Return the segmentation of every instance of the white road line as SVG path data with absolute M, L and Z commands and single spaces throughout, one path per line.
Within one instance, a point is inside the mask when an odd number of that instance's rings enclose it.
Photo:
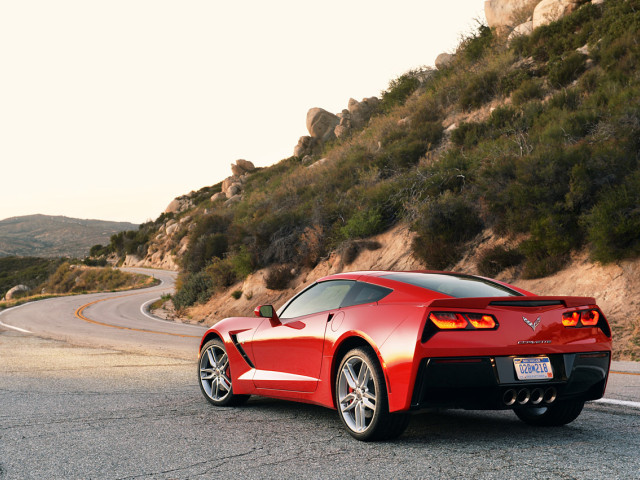
M 140 308 L 140 312 L 146 317 L 157 322 L 168 323 L 176 325 L 185 326 L 196 328 L 203 330 L 207 329 L 201 326 L 185 323 L 179 323 L 168 320 L 165 320 L 154 316 L 147 312 L 147 307 L 152 303 L 162 297 L 158 297 L 150 300 L 142 304 Z
M 32 334 L 32 332 L 28 331 L 28 330 L 13 326 L 6 324 L 1 321 L 0 322 L 0 326 L 17 331 L 21 332 L 22 333 Z M 7 312 L 24 306 L 30 303 L 28 302 L 23 304 L 0 311 L 0 315 L 2 315 Z
M 627 401 L 612 399 L 603 398 L 603 399 L 596 400 L 594 403 L 599 403 L 630 407 L 640 409 L 640 402 Z

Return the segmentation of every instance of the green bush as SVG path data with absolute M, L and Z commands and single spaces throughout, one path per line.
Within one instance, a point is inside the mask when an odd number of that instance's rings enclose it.
M 462 41 L 458 51 L 468 62 L 475 62 L 479 60 L 489 51 L 493 41 L 493 33 L 490 27 L 483 24 L 480 24 L 477 31 Z
M 222 233 L 215 233 L 192 238 L 182 260 L 183 266 L 186 271 L 193 273 L 200 271 L 214 258 L 222 258 L 228 249 L 228 240 L 226 235 Z
M 419 212 L 419 217 L 412 227 L 417 234 L 413 241 L 412 247 L 414 255 L 424 261 L 429 268 L 444 269 L 450 266 L 460 259 L 462 244 L 477 235 L 483 229 L 483 223 L 475 206 L 470 200 L 447 191 L 437 199 L 426 204 L 424 208 Z
M 532 99 L 540 99 L 543 95 L 542 80 L 533 78 L 535 79 L 528 79 L 522 82 L 518 88 L 514 91 L 511 98 L 514 105 L 521 105 Z
M 383 221 L 381 212 L 377 209 L 372 210 L 362 210 L 355 213 L 340 230 L 341 234 L 344 239 L 352 239 L 368 237 L 381 232 L 385 226 Z
M 471 147 L 477 144 L 484 135 L 487 130 L 487 125 L 483 123 L 469 122 L 471 123 L 462 123 L 451 133 L 451 140 L 455 145 L 467 147 Z
M 173 302 L 176 309 L 180 310 L 193 305 L 199 302 L 205 302 L 209 299 L 213 292 L 213 282 L 211 277 L 205 272 L 197 272 L 199 273 L 186 274 L 181 283 L 181 287 L 173 296 Z
M 634 257 L 640 255 L 640 172 L 636 171 L 625 183 L 606 191 L 591 212 L 586 218 L 588 227 L 588 237 L 592 247 L 592 257 L 596 260 L 603 262 L 609 262 L 629 257 Z
M 575 217 L 567 214 L 548 214 L 534 221 L 531 226 L 531 237 L 523 242 L 520 247 L 526 258 L 523 274 L 524 278 L 535 278 L 544 276 L 554 273 L 563 267 L 572 248 L 580 244 L 580 234 Z
M 242 295 L 242 290 L 236 290 L 231 293 L 232 298 L 233 298 L 236 300 L 240 299 Z
M 462 90 L 459 101 L 461 107 L 466 110 L 478 108 L 490 100 L 495 96 L 498 77 L 496 71 L 486 71 L 472 76 Z
M 550 62 L 548 77 L 552 85 L 556 87 L 563 87 L 567 85 L 577 78 L 580 74 L 584 72 L 586 68 L 586 62 L 587 56 L 578 52 L 573 52 L 563 58 L 557 58 Z
M 499 245 L 486 250 L 480 254 L 477 260 L 476 265 L 480 273 L 485 276 L 493 277 L 497 275 L 505 269 L 509 267 L 520 265 L 524 259 L 524 255 L 516 248 L 507 248 L 501 245 Z
M 424 71 L 420 70 L 412 70 L 395 79 L 390 82 L 387 90 L 382 92 L 381 106 L 384 111 L 388 111 L 393 107 L 404 104 L 405 100 L 420 86 L 420 81 L 418 77 Z

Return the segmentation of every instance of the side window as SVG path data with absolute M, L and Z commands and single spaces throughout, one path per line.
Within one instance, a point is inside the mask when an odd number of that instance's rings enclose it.
M 330 280 L 315 285 L 304 291 L 294 299 L 285 309 L 280 316 L 283 319 L 293 318 L 333 309 L 338 308 L 341 304 L 355 283 L 355 281 L 349 280 Z
M 345 307 L 364 304 L 377 302 L 392 292 L 392 290 L 384 287 L 363 282 L 357 282 L 353 289 L 349 293 L 341 305 L 341 307 Z

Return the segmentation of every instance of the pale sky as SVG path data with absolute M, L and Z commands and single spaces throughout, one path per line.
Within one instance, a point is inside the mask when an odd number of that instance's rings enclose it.
M 37 213 L 140 223 L 157 217 L 174 197 L 217 183 L 231 174 L 230 163 L 241 157 L 265 167 L 291 155 L 299 137 L 306 134 L 305 121 L 307 109 L 319 106 L 335 113 L 347 107 L 348 100 L 380 95 L 390 80 L 420 65 L 432 65 L 438 53 L 455 49 L 461 35 L 475 28 L 474 19 L 484 19 L 482 0 L 433 1 L 326 0 L 318 2 L 274 0 L 269 1 L 61 0 L 5 0 L 0 3 L 0 219 Z

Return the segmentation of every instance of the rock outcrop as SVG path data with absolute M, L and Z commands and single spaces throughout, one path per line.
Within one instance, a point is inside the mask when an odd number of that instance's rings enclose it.
M 533 13 L 532 25 L 533 29 L 543 26 L 558 20 L 564 16 L 574 11 L 579 5 L 579 0 L 541 0 L 536 6 Z
M 165 209 L 165 213 L 172 213 L 176 214 L 188 210 L 194 206 L 193 201 L 187 196 L 184 196 L 173 199 L 170 203 Z
M 311 137 L 323 143 L 332 139 L 335 137 L 334 132 L 335 127 L 340 123 L 339 117 L 321 108 L 316 107 L 309 110 L 306 119 L 306 127 Z
M 509 35 L 508 40 L 510 41 L 515 38 L 524 35 L 528 35 L 532 33 L 533 29 L 533 24 L 532 20 L 531 20 L 516 26 Z
M 455 56 L 455 55 L 444 52 L 437 56 L 434 63 L 436 68 L 439 70 L 441 70 L 449 66 L 452 62 Z
M 583 0 L 485 0 L 485 15 L 488 26 L 495 29 L 501 35 L 508 34 L 510 39 L 516 36 L 530 34 L 533 29 L 553 22 L 574 11 L 581 4 Z M 601 4 L 605 0 L 591 0 L 595 4 Z
M 241 176 L 247 173 L 253 172 L 257 169 L 252 162 L 242 159 L 237 159 L 235 164 L 231 164 L 231 169 L 234 176 Z
M 297 144 L 294 148 L 293 155 L 301 159 L 318 155 L 322 152 L 322 147 L 327 141 L 348 136 L 353 131 L 363 128 L 377 109 L 379 105 L 379 99 L 375 97 L 365 98 L 360 102 L 352 98 L 348 102 L 348 108 L 335 115 L 319 107 L 310 109 L 307 114 L 306 125 L 309 135 L 300 137 Z
M 29 291 L 29 287 L 25 285 L 20 284 L 11 288 L 6 294 L 4 298 L 4 300 L 11 300 Z
M 485 15 L 488 26 L 497 30 L 499 34 L 508 34 L 514 26 L 521 23 L 526 20 L 539 0 L 486 0 L 484 6 Z

